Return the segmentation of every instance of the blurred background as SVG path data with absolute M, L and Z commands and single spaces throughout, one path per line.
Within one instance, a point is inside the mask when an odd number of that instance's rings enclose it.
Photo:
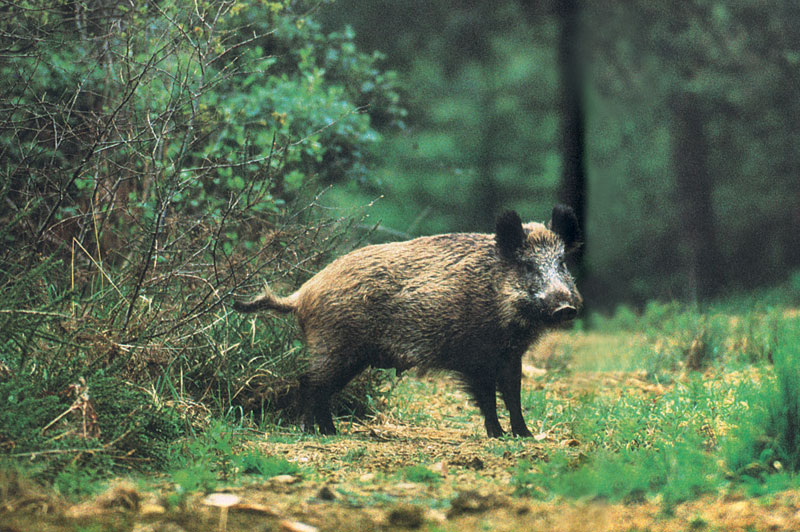
M 256 290 L 264 278 L 296 287 L 335 256 L 364 243 L 452 231 L 492 231 L 496 217 L 505 209 L 517 209 L 524 219 L 546 221 L 555 202 L 570 204 L 578 214 L 585 243 L 571 264 L 588 303 L 596 310 L 610 310 L 622 303 L 640 308 L 652 299 L 697 302 L 782 286 L 800 292 L 800 4 L 789 0 L 691 0 L 679 3 L 498 0 L 494 2 L 443 0 L 304 0 L 199 2 L 189 11 L 182 0 L 132 5 L 124 0 L 57 3 L 29 0 L 0 5 L 0 225 L 2 286 L 33 302 L 32 293 L 63 294 L 90 279 L 100 291 L 112 277 L 124 309 L 121 328 L 126 331 L 144 294 L 173 299 L 172 289 L 204 294 L 199 308 L 214 312 L 231 294 Z M 50 288 L 23 280 L 38 264 L 47 269 Z M 159 275 L 158 269 L 175 269 L 175 276 Z M 193 282 L 178 272 L 192 270 Z
M 800 4 L 791 1 L 697 0 L 675 3 L 645 1 L 607 2 L 499 0 L 495 2 L 443 0 L 339 0 L 320 9 L 321 20 L 329 30 L 354 31 L 356 45 L 365 51 L 380 50 L 384 67 L 396 71 L 407 113 L 401 128 L 382 128 L 383 139 L 370 154 L 371 173 L 353 181 L 337 182 L 328 199 L 340 205 L 363 204 L 380 197 L 371 210 L 392 238 L 448 231 L 492 230 L 494 217 L 504 208 L 516 208 L 525 219 L 546 220 L 556 200 L 574 206 L 584 227 L 585 245 L 573 268 L 590 303 L 597 309 L 624 301 L 638 306 L 650 298 L 696 301 L 780 283 L 800 267 Z

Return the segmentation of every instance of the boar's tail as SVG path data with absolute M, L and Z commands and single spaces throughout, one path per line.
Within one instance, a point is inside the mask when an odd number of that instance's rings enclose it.
M 234 310 L 248 313 L 263 310 L 274 310 L 283 313 L 292 312 L 296 310 L 297 302 L 297 293 L 287 297 L 281 297 L 274 294 L 266 284 L 263 293 L 250 301 L 234 301 L 233 306 Z

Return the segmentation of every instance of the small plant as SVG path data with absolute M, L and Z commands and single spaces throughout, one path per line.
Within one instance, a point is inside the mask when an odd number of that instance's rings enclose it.
M 190 467 L 178 470 L 172 473 L 172 480 L 175 485 L 175 491 L 178 496 L 182 498 L 189 494 L 199 491 L 207 492 L 212 491 L 218 486 L 217 474 L 206 465 L 208 464 L 199 463 Z
M 207 492 L 212 491 L 217 487 L 220 477 L 228 479 L 234 475 L 237 457 L 234 451 L 235 442 L 232 428 L 222 422 L 218 421 L 213 423 L 205 432 L 181 444 L 172 446 L 172 462 L 176 467 L 171 476 L 175 487 L 175 492 L 166 499 L 172 506 L 182 504 L 186 496 L 197 491 Z
M 301 469 L 296 463 L 290 462 L 284 458 L 276 456 L 266 456 L 255 449 L 239 456 L 236 460 L 242 474 L 257 475 L 266 479 L 280 475 L 297 475 L 301 473 Z
M 342 460 L 347 463 L 357 462 L 361 459 L 366 456 L 367 452 L 366 447 L 357 447 L 349 450 L 343 455 Z
M 441 481 L 441 477 L 442 476 L 423 465 L 420 464 L 406 467 L 401 470 L 403 478 L 411 482 L 429 484 L 435 484 Z
M 539 482 L 541 473 L 535 469 L 533 463 L 528 460 L 524 459 L 518 462 L 516 467 L 512 471 L 512 476 L 510 482 L 514 489 L 515 496 L 526 496 L 539 499 L 547 497 L 548 493 L 545 489 L 541 487 Z
M 102 485 L 100 472 L 92 468 L 81 467 L 73 463 L 59 472 L 54 481 L 54 487 L 61 495 L 70 500 L 76 501 L 83 496 L 96 493 L 101 490 Z

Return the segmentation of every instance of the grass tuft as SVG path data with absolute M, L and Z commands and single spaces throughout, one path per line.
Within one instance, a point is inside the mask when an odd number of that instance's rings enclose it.
M 772 375 L 767 374 L 760 384 L 745 388 L 744 400 L 748 407 L 737 428 L 725 442 L 724 449 L 728 466 L 733 474 L 741 478 L 749 476 L 783 485 L 782 475 L 800 473 L 800 320 L 786 320 L 781 327 L 779 339 L 775 346 L 773 355 L 774 365 Z M 778 474 L 777 479 L 768 479 L 772 474 Z
M 239 456 L 237 460 L 241 473 L 249 475 L 257 475 L 265 479 L 281 475 L 297 475 L 301 473 L 301 468 L 295 463 L 288 461 L 284 458 L 276 456 L 266 456 L 256 450 L 252 450 Z

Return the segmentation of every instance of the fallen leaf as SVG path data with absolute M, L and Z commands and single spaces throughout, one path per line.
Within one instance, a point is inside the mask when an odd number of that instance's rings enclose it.
M 270 478 L 272 482 L 278 484 L 287 485 L 297 483 L 300 479 L 299 477 L 292 475 L 278 475 Z
M 280 522 L 281 530 L 288 532 L 318 532 L 318 528 L 306 524 L 301 522 L 285 520 Z

